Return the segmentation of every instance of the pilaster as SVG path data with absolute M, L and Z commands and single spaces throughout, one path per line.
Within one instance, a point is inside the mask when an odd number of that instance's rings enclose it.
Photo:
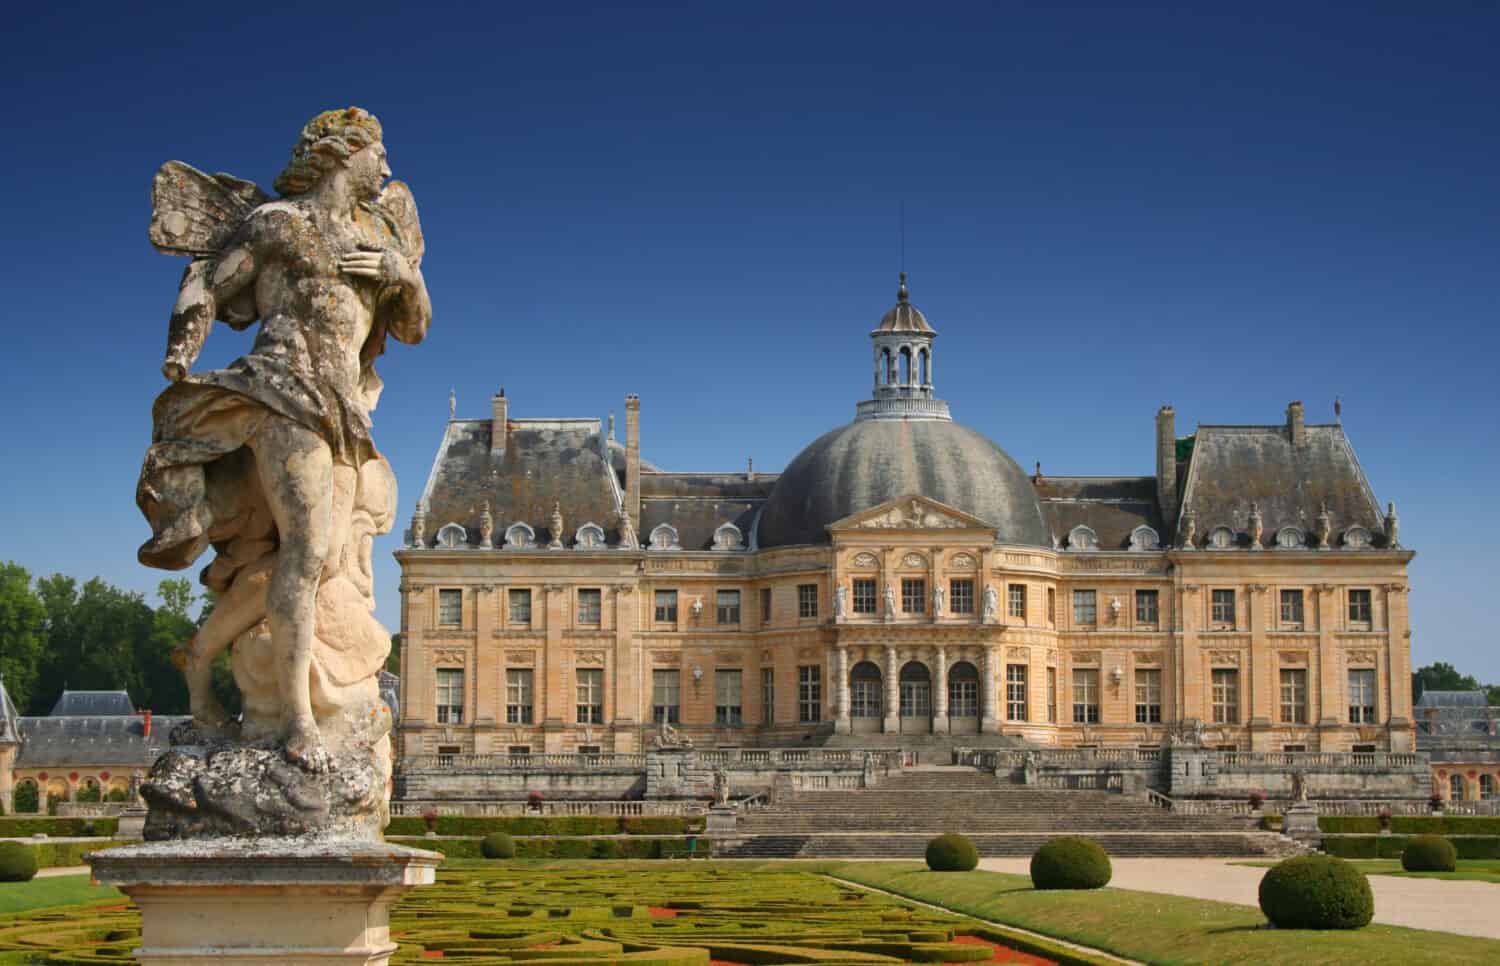
M 883 682 L 885 689 L 885 702 L 883 724 L 883 731 L 888 734 L 895 734 L 899 732 L 899 664 L 896 646 L 888 643 L 885 647 L 885 673 Z
M 833 692 L 836 700 L 835 719 L 835 734 L 849 734 L 853 730 L 850 715 L 849 656 L 846 646 L 842 643 L 836 643 L 833 647 L 832 664 L 835 677 Z
M 932 731 L 936 734 L 945 734 L 949 732 L 948 684 L 947 675 L 948 667 L 946 649 L 938 645 L 935 653 L 933 711 Z
M 997 706 L 996 664 L 998 659 L 994 646 L 985 645 L 982 649 L 982 655 L 980 709 L 981 716 L 980 731 L 985 734 L 999 734 L 999 718 Z

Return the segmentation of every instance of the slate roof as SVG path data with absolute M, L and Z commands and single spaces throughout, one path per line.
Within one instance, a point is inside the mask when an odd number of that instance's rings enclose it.
M 154 716 L 151 737 L 144 737 L 144 717 L 133 715 L 104 714 L 83 716 L 30 716 L 19 719 L 23 739 L 15 768 L 57 768 L 105 765 L 146 768 L 169 747 L 169 733 L 177 724 L 189 720 L 189 716 Z
M 1273 546 L 1278 529 L 1293 525 L 1311 536 L 1322 504 L 1327 503 L 1332 524 L 1331 546 L 1338 547 L 1342 532 L 1357 525 L 1370 530 L 1377 546 L 1383 544 L 1384 516 L 1341 425 L 1306 425 L 1304 445 L 1293 447 L 1286 425 L 1265 426 L 1198 426 L 1193 440 L 1183 493 L 1183 512 L 1193 511 L 1198 540 L 1220 524 L 1236 529 L 1242 545 L 1248 545 L 1247 528 L 1251 502 L 1257 503 L 1263 519 L 1262 545 Z
M 606 529 L 610 544 L 618 540 L 614 524 L 618 510 L 617 481 L 602 452 L 599 419 L 511 420 L 504 454 L 491 452 L 491 421 L 458 419 L 449 422 L 422 497 L 427 509 L 426 544 L 433 547 L 439 528 L 454 522 L 466 529 L 470 547 L 480 544 L 480 517 L 484 500 L 489 500 L 494 526 L 493 542 L 500 547 L 506 528 L 520 521 L 530 525 L 540 546 L 551 541 L 550 518 L 554 500 L 560 501 L 564 524 L 563 543 L 571 546 L 576 529 L 590 521 Z
M 715 531 L 725 523 L 733 523 L 743 534 L 745 545 L 749 545 L 755 518 L 779 477 L 775 474 L 757 474 L 753 480 L 745 474 L 671 473 L 643 471 L 641 483 L 642 497 L 640 539 L 646 545 L 653 529 L 664 522 L 678 530 L 680 547 L 687 550 L 711 549 Z
M 1128 549 L 1131 532 L 1141 525 L 1152 527 L 1164 547 L 1171 538 L 1157 503 L 1154 477 L 1059 477 L 1044 476 L 1034 482 L 1044 517 L 1054 539 L 1062 546 L 1066 546 L 1067 536 L 1078 525 L 1088 526 L 1099 538 L 1099 549 L 1109 551 Z
M 1418 708 L 1484 709 L 1488 706 L 1487 693 L 1483 690 L 1446 691 L 1442 690 L 1425 690 L 1415 705 Z
M 65 690 L 54 705 L 50 712 L 50 716 L 122 715 L 127 716 L 136 714 L 136 709 L 127 692 L 123 690 Z
M 15 742 L 21 734 L 20 727 L 20 716 L 1 678 L 0 681 L 0 742 Z

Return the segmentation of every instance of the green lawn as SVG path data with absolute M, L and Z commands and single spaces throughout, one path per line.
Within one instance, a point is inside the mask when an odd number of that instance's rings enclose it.
M 0 883 L 0 915 L 59 906 L 67 906 L 111 900 L 123 900 L 123 894 L 111 887 L 90 885 L 90 877 L 86 874 L 37 878 L 27 882 Z
M 1346 860 L 1368 875 L 1390 875 L 1406 877 L 1500 883 L 1500 860 L 1491 859 L 1459 860 L 1455 872 L 1408 872 L 1402 869 L 1400 859 L 1355 859 Z M 1275 861 L 1254 861 L 1235 864 L 1259 867 L 1271 867 Z
M 934 873 L 915 863 L 851 863 L 831 869 L 832 874 L 967 914 L 1025 928 L 1150 963 L 1346 963 L 1351 964 L 1500 963 L 1500 941 L 1379 925 L 1355 931 L 1282 931 L 1270 929 L 1258 909 L 1239 905 L 1117 889 L 1071 892 L 1034 891 L 1027 876 L 978 871 L 966 873 Z

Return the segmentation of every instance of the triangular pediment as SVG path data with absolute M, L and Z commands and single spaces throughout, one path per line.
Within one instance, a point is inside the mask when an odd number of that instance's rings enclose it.
M 946 529 L 994 530 L 993 526 L 977 517 L 932 499 L 915 494 L 910 494 L 890 500 L 868 509 L 845 517 L 828 525 L 829 532 L 865 530 L 913 530 Z

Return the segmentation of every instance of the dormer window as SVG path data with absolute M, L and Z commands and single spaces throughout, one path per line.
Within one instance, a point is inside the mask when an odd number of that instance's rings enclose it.
M 606 542 L 604 530 L 598 525 L 591 523 L 586 523 L 575 532 L 575 549 L 599 549 L 604 547 Z
M 743 535 L 739 528 L 732 523 L 725 523 L 716 529 L 713 540 L 713 549 L 719 551 L 733 551 L 743 549 L 744 545 Z
M 1219 526 L 1211 530 L 1207 539 L 1207 545 L 1208 549 L 1221 550 L 1232 549 L 1236 543 L 1236 535 L 1234 530 L 1226 526 Z
M 1343 535 L 1343 546 L 1347 549 L 1368 549 L 1372 544 L 1372 534 L 1368 529 L 1356 526 L 1346 530 Z
M 468 542 L 466 529 L 455 523 L 449 523 L 439 530 L 436 538 L 437 546 L 449 549 L 459 549 L 467 546 Z
M 1160 541 L 1158 533 L 1149 526 L 1142 525 L 1137 527 L 1131 532 L 1129 544 L 1132 551 L 1148 551 L 1160 548 Z
M 1306 536 L 1303 531 L 1296 527 L 1287 526 L 1277 531 L 1275 538 L 1276 547 L 1283 550 L 1300 549 L 1306 545 Z
M 1097 550 L 1099 545 L 1098 537 L 1095 531 L 1085 525 L 1075 526 L 1069 533 L 1068 542 L 1069 549 L 1081 551 Z
M 649 539 L 649 545 L 651 550 L 675 550 L 680 549 L 679 535 L 677 530 L 669 524 L 663 523 L 654 528 L 651 532 Z

